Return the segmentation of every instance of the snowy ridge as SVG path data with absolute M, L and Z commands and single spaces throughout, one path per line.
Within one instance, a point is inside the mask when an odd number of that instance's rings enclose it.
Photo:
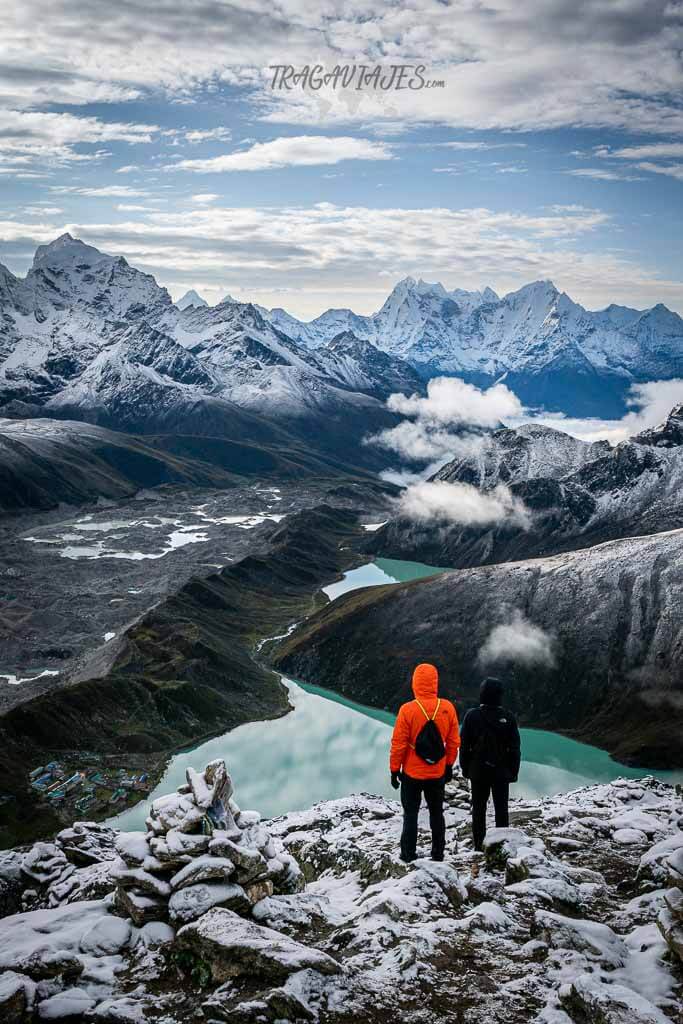
M 188 1023 L 197 1018 L 226 1021 L 308 1021 L 314 1024 L 343 1024 L 350 1019 L 451 1022 L 453 1007 L 467 1005 L 470 1024 L 567 1024 L 586 1020 L 623 1024 L 670 1024 L 681 1010 L 676 958 L 682 956 L 683 842 L 680 793 L 650 778 L 593 786 L 538 801 L 512 801 L 510 829 L 490 829 L 483 857 L 470 849 L 468 786 L 456 779 L 446 790 L 447 847 L 441 864 L 421 857 L 409 866 L 398 860 L 401 805 L 368 794 L 353 795 L 261 824 L 258 813 L 239 809 L 223 761 L 198 772 L 188 768 L 186 786 L 154 802 L 145 832 L 121 833 L 93 822 L 77 823 L 50 841 L 0 855 L 4 918 L 0 932 L 0 1009 L 8 1020 L 19 1022 L 81 1015 L 86 1021 Z M 421 821 L 419 848 L 429 840 Z
M 609 378 L 614 388 L 636 381 L 683 376 L 683 319 L 660 304 L 644 311 L 611 305 L 601 312 L 589 312 L 548 281 L 536 281 L 500 298 L 490 287 L 474 293 L 456 289 L 448 292 L 443 286 L 408 277 L 397 284 L 377 314 L 360 318 L 348 310 L 330 310 L 308 323 L 300 323 L 280 309 L 269 312 L 269 320 L 314 349 L 345 329 L 414 365 L 424 377 L 441 373 L 461 375 L 478 381 L 499 379 L 507 374 L 519 375 L 518 387 L 527 384 L 526 378 L 562 374 L 572 382 L 596 375 Z M 552 392 L 531 389 L 530 400 L 538 400 L 541 393 L 552 406 Z M 562 394 L 554 404 L 562 409 Z M 564 395 L 565 408 L 570 396 Z
M 167 291 L 157 285 L 153 277 L 131 268 L 124 259 L 107 255 L 67 234 L 38 249 L 31 269 L 23 281 L 0 267 L 0 306 L 4 317 L 0 335 L 0 408 L 9 415 L 35 415 L 43 408 L 53 414 L 92 419 L 114 427 L 146 429 L 145 412 L 151 429 L 158 428 L 159 413 L 176 418 L 211 405 L 208 419 L 215 424 L 222 403 L 240 406 L 272 419 L 331 416 L 350 406 L 375 419 L 388 419 L 379 401 L 399 386 L 420 387 L 419 380 L 410 369 L 364 343 L 346 350 L 314 353 L 268 321 L 255 305 L 227 299 L 213 308 L 192 291 L 174 305 Z
M 482 437 L 481 443 L 472 455 L 449 462 L 436 473 L 434 479 L 452 482 L 459 481 L 471 483 L 482 489 L 492 488 L 501 483 L 509 484 L 540 478 L 561 479 L 577 471 L 587 463 L 606 455 L 611 451 L 609 442 L 588 443 L 544 425 L 531 423 L 515 429 L 503 428 Z
M 117 363 L 143 365 L 128 348 L 136 327 L 152 330 L 185 349 L 202 364 L 207 380 L 201 385 L 194 364 L 189 379 L 152 367 L 158 374 L 147 393 L 137 371 L 134 384 L 122 368 L 120 390 L 136 391 L 150 409 L 158 400 L 157 388 L 187 386 L 195 389 L 188 401 L 226 401 L 278 419 L 333 417 L 347 406 L 377 419 L 387 415 L 380 405 L 390 392 L 421 390 L 422 380 L 439 373 L 455 374 L 483 385 L 503 378 L 524 402 L 581 413 L 592 411 L 604 415 L 621 409 L 631 382 L 683 376 L 683 320 L 661 305 L 642 312 L 612 305 L 600 313 L 588 312 L 547 281 L 536 282 L 500 298 L 489 288 L 471 292 L 408 278 L 398 283 L 376 315 L 360 316 L 348 309 L 332 309 L 306 324 L 283 311 L 235 301 L 230 296 L 213 308 L 192 291 L 175 304 L 151 276 L 66 234 L 37 250 L 30 272 L 21 280 L 0 266 L 0 410 L 9 415 L 27 415 L 51 402 L 53 410 L 78 410 L 82 417 L 102 415 L 102 389 L 92 383 L 101 356 L 112 369 L 108 375 L 113 387 Z M 367 422 L 365 434 L 376 425 Z
M 585 548 L 609 540 L 651 534 L 683 527 L 683 510 L 679 499 L 683 485 L 683 407 L 676 408 L 662 426 L 637 435 L 613 448 L 606 442 L 586 443 L 545 425 L 529 424 L 515 429 L 503 428 L 481 437 L 471 453 L 445 464 L 432 479 L 450 484 L 467 484 L 487 494 L 502 485 L 528 509 L 530 521 L 521 526 L 509 523 L 464 526 L 454 518 L 419 523 L 400 513 L 373 535 L 368 547 L 376 554 L 458 568 L 511 561 Z

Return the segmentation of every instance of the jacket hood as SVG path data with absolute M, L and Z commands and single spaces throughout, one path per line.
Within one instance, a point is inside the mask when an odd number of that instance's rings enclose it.
M 412 679 L 412 689 L 415 697 L 419 699 L 436 698 L 438 695 L 438 687 L 439 677 L 436 667 L 428 663 L 422 663 L 415 668 Z
M 497 707 L 501 705 L 504 687 L 502 681 L 494 677 L 487 677 L 482 683 L 480 687 L 480 703 L 485 705 Z

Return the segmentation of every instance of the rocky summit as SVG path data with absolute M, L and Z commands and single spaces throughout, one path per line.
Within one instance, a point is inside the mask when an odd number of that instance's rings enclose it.
M 593 786 L 536 801 L 512 801 L 511 828 L 489 830 L 483 854 L 473 853 L 469 837 L 469 798 L 466 784 L 457 779 L 446 788 L 447 850 L 442 864 L 420 857 L 409 866 L 399 860 L 400 806 L 381 797 L 358 794 L 262 823 L 257 812 L 240 809 L 224 762 L 218 759 L 199 772 L 190 768 L 179 791 L 153 801 L 144 832 L 120 833 L 106 825 L 80 821 L 48 842 L 0 854 L 0 1018 L 4 1024 L 26 1024 L 47 1020 L 181 1024 L 193 1022 L 313 1022 L 337 1024 L 352 1022 L 535 1022 L 539 1024 L 664 1024 L 680 1020 L 683 971 L 683 806 L 681 791 L 649 778 Z

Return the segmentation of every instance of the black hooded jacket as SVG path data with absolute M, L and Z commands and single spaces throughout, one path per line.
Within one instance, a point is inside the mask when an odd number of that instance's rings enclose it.
M 461 727 L 459 761 L 463 776 L 470 778 L 485 774 L 513 782 L 517 781 L 521 758 L 521 744 L 517 723 L 513 715 L 501 706 L 503 687 L 499 680 L 491 678 L 485 680 L 480 689 L 480 707 L 468 710 Z

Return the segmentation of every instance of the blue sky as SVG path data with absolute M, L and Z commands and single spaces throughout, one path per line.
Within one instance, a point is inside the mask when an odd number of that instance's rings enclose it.
M 36 246 L 66 230 L 153 273 L 177 297 L 192 286 L 213 302 L 228 293 L 308 317 L 334 305 L 372 313 L 398 278 L 410 274 L 456 287 L 491 286 L 501 293 L 545 277 L 591 309 L 615 302 L 644 307 L 660 301 L 683 313 L 683 68 L 683 5 L 677 0 L 493 0 L 484 7 L 472 0 L 427 0 L 306 4 L 294 2 L 119 3 L 27 0 L 7 11 L 0 49 L 0 260 L 16 273 L 25 273 Z M 433 89 L 271 89 L 271 64 L 348 65 L 424 65 L 424 77 L 445 83 Z

